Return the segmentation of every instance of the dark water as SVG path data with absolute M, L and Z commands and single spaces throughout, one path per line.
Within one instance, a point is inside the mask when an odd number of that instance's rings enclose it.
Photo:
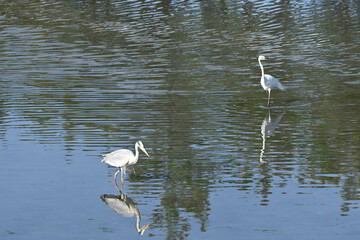
M 1 200 L 0 239 L 62 239 L 224 239 L 355 239 L 359 236 L 360 170 L 360 82 L 359 78 L 360 28 L 360 6 L 358 1 L 170 1 L 55 1 L 0 1 L 0 143 L 1 153 L 0 184 Z M 112 185 L 112 176 L 116 170 L 100 163 L 101 155 L 119 148 L 132 149 L 137 139 L 142 141 L 151 157 L 140 154 L 140 160 L 125 179 L 125 196 Z M 278 78 L 287 88 L 287 92 L 273 91 L 271 111 L 266 107 L 267 95 L 260 86 L 260 70 L 256 59 L 260 53 L 270 58 L 264 62 L 265 72 Z M 112 196 L 114 201 L 133 210 L 132 214 L 118 213 L 105 203 L 106 196 Z M 137 213 L 141 215 L 140 226 L 150 224 L 141 237 L 136 230 Z

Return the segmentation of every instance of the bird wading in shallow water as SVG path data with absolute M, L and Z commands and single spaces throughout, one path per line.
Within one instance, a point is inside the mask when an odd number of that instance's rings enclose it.
M 264 90 L 268 92 L 268 106 L 270 106 L 270 98 L 271 90 L 278 88 L 279 89 L 285 91 L 285 87 L 276 79 L 272 76 L 267 74 L 264 74 L 264 69 L 262 65 L 261 60 L 265 60 L 266 59 L 265 56 L 260 55 L 258 58 L 258 60 L 261 70 L 262 74 L 261 79 L 261 86 L 262 86 Z
M 135 144 L 135 154 L 131 151 L 126 149 L 122 149 L 114 151 L 110 153 L 103 155 L 104 157 L 101 162 L 104 162 L 110 166 L 120 168 L 114 175 L 114 182 L 116 185 L 116 178 L 117 174 L 121 171 L 121 183 L 123 186 L 124 173 L 126 172 L 126 168 L 127 166 L 136 164 L 138 160 L 139 156 L 139 147 L 149 158 L 149 154 L 146 151 L 141 141 L 137 141 Z

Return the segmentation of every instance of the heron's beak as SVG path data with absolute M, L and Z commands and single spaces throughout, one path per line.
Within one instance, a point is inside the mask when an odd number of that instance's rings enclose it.
M 141 148 L 141 149 L 149 158 L 149 154 L 147 152 L 144 148 Z
M 141 229 L 140 233 L 142 236 L 145 231 L 149 226 L 149 224 L 144 225 Z

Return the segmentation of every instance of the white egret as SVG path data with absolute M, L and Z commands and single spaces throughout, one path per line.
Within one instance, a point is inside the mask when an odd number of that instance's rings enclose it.
M 267 74 L 264 74 L 264 69 L 261 63 L 261 60 L 266 60 L 265 56 L 260 55 L 258 58 L 258 60 L 261 70 L 262 74 L 261 79 L 261 86 L 262 86 L 264 90 L 268 92 L 268 106 L 270 106 L 270 98 L 271 90 L 277 88 L 284 91 L 285 89 L 285 87 L 276 79 L 272 76 Z
M 141 141 L 137 141 L 135 144 L 135 154 L 131 151 L 126 149 L 122 149 L 114 151 L 110 153 L 103 155 L 104 157 L 101 162 L 104 162 L 110 166 L 120 168 L 114 175 L 114 182 L 116 185 L 116 177 L 120 170 L 121 172 L 121 181 L 123 185 L 123 180 L 124 174 L 126 171 L 126 166 L 133 165 L 137 163 L 139 156 L 139 152 L 138 148 L 140 148 L 149 158 L 149 154 L 146 151 Z
M 111 195 L 105 194 L 100 197 L 107 205 L 119 214 L 123 215 L 125 217 L 134 217 L 135 215 L 136 221 L 136 231 L 141 235 L 143 235 L 145 231 L 149 226 L 149 224 L 146 224 L 142 227 L 140 227 L 140 223 L 141 217 L 140 212 L 136 205 L 132 199 L 121 192 L 120 191 L 121 195 L 117 196 L 118 195 Z

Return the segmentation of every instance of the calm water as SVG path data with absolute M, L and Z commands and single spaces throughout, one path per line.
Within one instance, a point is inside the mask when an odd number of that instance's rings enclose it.
M 295 1 L 194 1 L 136 1 L 88 1 L 84 0 L 18 1 L 0 0 L 0 146 L 1 150 L 0 189 L 2 196 L 0 207 L 0 239 L 65 239 L 277 239 L 355 239 L 359 236 L 360 206 L 360 84 L 359 75 L 360 57 L 360 1 L 343 0 Z M 136 140 L 141 140 L 151 157 L 141 154 L 138 164 L 129 170 L 125 182 L 125 192 L 121 194 L 111 182 L 116 169 L 100 163 L 101 155 L 119 148 L 133 149 Z M 287 92 L 273 91 L 271 111 L 267 107 L 267 95 L 260 86 L 260 69 L 256 60 L 260 53 L 270 58 L 264 62 L 265 72 L 278 78 L 287 88 Z M 139 227 L 150 224 L 141 237 L 136 230 L 137 217 L 140 222 Z M 133 213 L 124 213 L 119 206 L 127 206 Z

